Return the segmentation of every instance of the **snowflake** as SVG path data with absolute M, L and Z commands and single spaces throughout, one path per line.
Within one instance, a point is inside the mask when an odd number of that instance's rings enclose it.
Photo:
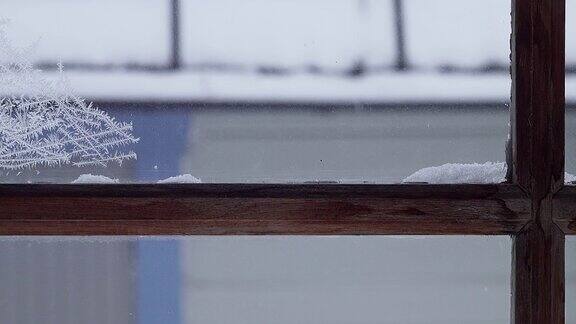
M 116 121 L 105 112 L 93 106 L 72 92 L 60 66 L 60 77 L 57 81 L 49 80 L 43 76 L 40 70 L 35 69 L 30 59 L 30 49 L 13 47 L 7 37 L 6 24 L 0 22 L 0 88 L 2 92 L 0 99 L 0 169 L 15 169 L 32 168 L 42 165 L 46 166 L 71 165 L 77 166 L 92 165 L 106 166 L 111 162 L 121 163 L 127 159 L 135 159 L 137 155 L 133 151 L 123 152 L 120 148 L 135 143 L 139 140 L 133 136 L 131 124 Z

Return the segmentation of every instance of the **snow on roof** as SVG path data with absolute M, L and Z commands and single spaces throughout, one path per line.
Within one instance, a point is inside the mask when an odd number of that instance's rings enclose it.
M 427 72 L 370 74 L 361 78 L 351 78 L 305 74 L 274 76 L 251 73 L 215 73 L 184 71 L 176 72 L 98 71 L 64 71 L 76 93 L 92 100 L 130 100 L 143 101 L 150 100 L 236 102 L 246 101 L 251 102 L 359 102 L 408 102 L 412 103 L 489 101 L 506 102 L 510 99 L 511 80 L 509 75 L 499 74 L 466 75 L 458 74 L 444 74 Z M 576 85 L 576 78 L 567 82 L 567 89 Z M 48 77 L 58 77 L 57 73 L 45 72 Z
M 296 66 L 319 65 L 326 67 L 339 67 L 351 65 L 361 56 L 369 65 L 391 66 L 396 56 L 393 1 L 307 0 L 274 1 L 264 0 L 181 0 L 181 32 L 182 59 L 185 64 L 205 63 Z M 2 0 L 0 4 L 0 16 L 10 18 L 15 25 L 16 37 L 29 43 L 38 39 L 38 61 L 87 62 L 101 64 L 166 64 L 170 53 L 170 25 L 169 2 L 164 0 L 101 0 L 95 1 L 45 0 Z M 441 1 L 411 0 L 404 2 L 404 18 L 407 55 L 411 64 L 418 67 L 431 68 L 447 64 L 464 67 L 477 67 L 487 63 L 509 64 L 511 22 L 509 1 L 495 0 L 473 1 L 445 0 Z M 574 28 L 576 9 L 568 0 L 566 26 L 568 40 Z M 576 63 L 576 42 L 566 42 L 567 63 Z M 97 22 L 105 16 L 105 24 Z

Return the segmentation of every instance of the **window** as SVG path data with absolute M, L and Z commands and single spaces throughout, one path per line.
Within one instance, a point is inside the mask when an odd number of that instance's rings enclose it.
M 458 323 L 464 320 L 483 323 L 505 323 L 510 316 L 510 289 L 511 241 L 508 237 L 450 236 L 401 236 L 330 237 L 326 236 L 159 237 L 107 237 L 90 238 L 64 237 L 10 237 L 0 239 L 2 302 L 0 306 L 0 320 L 7 323 L 32 323 L 41 321 L 63 323 L 148 323 L 153 322 L 186 323 L 248 323 L 261 322 L 290 323 L 302 321 L 320 323 L 340 321 L 396 323 L 400 321 Z
M 576 43 L 570 40 L 574 37 L 574 31 L 576 28 L 576 2 L 572 0 L 567 0 L 566 5 L 566 89 L 566 171 L 571 174 L 576 174 L 576 144 L 574 141 L 576 138 L 576 134 L 574 130 L 576 126 L 576 116 L 575 111 L 576 103 L 575 90 L 576 56 Z M 576 178 L 569 177 L 566 179 L 568 184 L 576 181 Z
M 511 318 L 514 323 L 564 323 L 566 314 L 564 302 L 565 278 L 565 235 L 575 233 L 574 204 L 576 193 L 574 186 L 564 186 L 565 93 L 564 34 L 565 27 L 563 2 L 548 0 L 515 0 L 512 5 L 512 56 L 511 137 L 507 158 L 509 162 L 508 183 L 466 184 L 434 184 L 430 181 L 408 181 L 402 184 L 360 183 L 323 183 L 324 177 L 312 183 L 263 183 L 223 183 L 151 184 L 159 178 L 158 173 L 146 184 L 0 184 L 0 234 L 16 236 L 29 235 L 249 235 L 511 235 L 513 239 L 511 258 Z M 176 54 L 179 43 L 171 42 L 171 50 L 165 68 L 176 69 L 186 62 Z M 169 114 L 164 122 L 177 132 L 181 116 Z M 284 73 L 265 66 L 258 69 L 265 74 L 277 75 Z M 363 72 L 360 64 L 347 72 L 356 77 Z M 126 79 L 122 93 L 128 95 L 133 79 Z M 401 12 L 409 13 L 412 3 L 407 0 Z M 398 71 L 408 67 L 398 60 Z M 173 1 L 171 9 L 184 4 Z M 362 9 L 372 2 L 360 1 Z M 178 30 L 178 24 L 171 24 L 172 30 Z M 352 111 L 363 110 L 352 104 Z M 102 123 L 109 120 L 99 115 Z M 391 6 L 400 8 L 396 0 Z M 187 84 L 183 78 L 177 85 Z M 195 181 L 191 174 L 186 181 Z M 450 72 L 454 66 L 444 66 Z M 130 142 L 132 137 L 120 137 Z M 125 125 L 116 124 L 122 131 Z M 406 61 L 410 54 L 404 52 Z
M 576 288 L 576 258 L 573 257 L 576 255 L 576 237 L 572 236 L 568 236 L 566 240 L 566 306 L 566 323 L 572 323 L 576 322 L 576 310 L 573 306 L 576 302 L 576 294 L 575 296 Z
M 145 4 L 132 0 L 69 3 L 65 0 L 37 3 L 33 0 L 10 0 L 0 3 L 1 15 L 11 19 L 5 28 L 8 40 L 38 44 L 27 59 L 43 70 L 42 78 L 58 78 L 57 62 L 61 61 L 72 89 L 119 122 L 131 122 L 133 130 L 110 140 L 108 132 L 93 141 L 109 141 L 120 156 L 130 155 L 119 165 L 106 159 L 106 168 L 100 163 L 104 150 L 79 154 L 90 158 L 78 161 L 79 157 L 61 158 L 54 165 L 35 164 L 33 168 L 2 168 L 2 183 L 63 183 L 107 180 L 83 175 L 102 175 L 122 183 L 154 183 L 161 180 L 212 183 L 390 183 L 413 182 L 444 183 L 497 183 L 505 181 L 510 92 L 510 2 L 494 1 L 481 3 L 439 0 L 432 7 L 427 0 L 294 0 L 238 0 L 148 0 Z M 88 142 L 64 150 L 82 152 L 96 144 Z M 43 152 L 35 152 L 35 162 L 56 159 Z M 51 128 L 36 137 L 43 138 L 55 131 Z M 104 27 L 97 17 L 107 16 Z M 19 162 L 27 157 L 11 157 Z M 474 177 L 457 176 L 464 173 Z

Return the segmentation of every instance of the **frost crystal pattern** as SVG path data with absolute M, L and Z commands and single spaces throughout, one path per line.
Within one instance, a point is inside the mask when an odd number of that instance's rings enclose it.
M 60 78 L 55 81 L 47 79 L 31 63 L 29 49 L 17 48 L 13 47 L 7 38 L 5 24 L 0 24 L 0 169 L 14 169 L 33 168 L 37 166 L 54 166 L 67 164 L 76 166 L 93 165 L 107 166 L 111 162 L 121 163 L 127 159 L 136 159 L 135 152 L 124 152 L 120 149 L 139 140 L 132 135 L 132 125 L 115 121 L 112 117 L 73 94 L 60 68 Z

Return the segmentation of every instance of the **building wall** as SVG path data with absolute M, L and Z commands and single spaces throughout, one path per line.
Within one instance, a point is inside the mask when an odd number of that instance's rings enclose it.
M 7 324 L 114 324 L 118 323 L 127 324 L 136 323 L 135 302 L 135 290 L 136 277 L 134 263 L 133 243 L 124 240 L 98 239 L 25 238 L 1 238 L 0 243 L 0 323 Z

